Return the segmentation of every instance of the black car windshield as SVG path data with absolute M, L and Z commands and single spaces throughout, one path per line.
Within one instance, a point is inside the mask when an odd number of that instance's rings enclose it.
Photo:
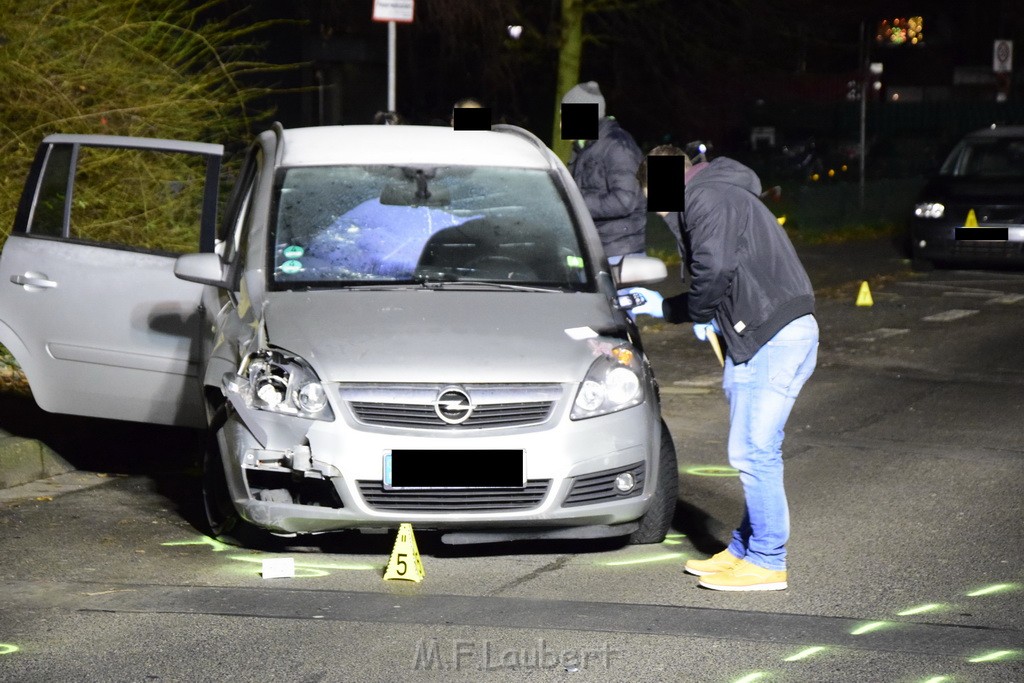
M 943 165 L 940 173 L 944 175 L 980 178 L 1024 178 L 1024 137 L 978 137 L 964 139 L 950 154 Z
M 490 167 L 459 167 L 334 166 L 288 168 L 279 173 L 272 230 L 272 288 L 316 287 L 471 281 L 500 282 L 574 290 L 589 289 L 585 256 L 564 199 L 546 170 Z

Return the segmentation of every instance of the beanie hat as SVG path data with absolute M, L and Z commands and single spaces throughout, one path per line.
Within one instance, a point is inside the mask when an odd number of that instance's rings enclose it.
M 605 100 L 600 91 L 598 83 L 594 81 L 587 82 L 578 84 L 569 90 L 562 98 L 562 103 L 574 104 L 575 103 L 596 103 L 598 106 L 598 118 L 604 118 L 605 114 Z

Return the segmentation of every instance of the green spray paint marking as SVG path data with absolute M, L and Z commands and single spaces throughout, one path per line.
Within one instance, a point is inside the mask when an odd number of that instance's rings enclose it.
M 767 675 L 765 672 L 754 672 L 736 680 L 732 683 L 752 683 L 759 680 L 763 678 Z
M 13 644 L 5 643 L 0 643 L 0 655 L 5 655 L 14 653 L 20 650 L 19 646 Z
M 971 663 L 982 663 L 996 661 L 1007 658 L 1017 653 L 1013 650 L 1000 650 L 967 659 L 967 661 Z
M 969 597 L 978 597 L 995 593 L 1008 591 L 1013 589 L 1016 587 L 1014 584 L 1006 583 L 996 584 L 975 590 L 966 594 Z
M 178 546 L 201 545 L 206 545 L 211 547 L 214 552 L 219 552 L 234 548 L 213 538 L 205 536 L 200 536 L 197 540 L 189 541 L 167 542 L 160 544 L 163 546 Z
M 899 616 L 910 616 L 932 611 L 943 609 L 944 605 L 936 603 L 931 603 L 907 609 L 896 614 Z
M 941 675 L 939 676 L 935 676 L 922 681 L 922 683 L 944 683 L 953 679 L 949 676 Z
M 786 662 L 794 662 L 806 659 L 827 649 L 825 646 L 814 646 L 808 648 L 782 660 Z
M 856 628 L 851 631 L 851 635 L 861 635 L 888 627 L 892 625 L 891 622 L 881 621 L 876 621 L 865 624 Z
M 605 566 L 622 566 L 657 562 L 677 559 L 685 556 L 683 553 L 670 553 L 651 557 L 626 560 L 620 560 L 601 563 Z
M 726 477 L 739 476 L 738 470 L 725 466 L 695 466 L 684 469 L 683 473 L 695 476 Z

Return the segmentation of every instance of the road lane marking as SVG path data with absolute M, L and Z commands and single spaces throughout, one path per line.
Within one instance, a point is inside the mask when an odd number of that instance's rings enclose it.
M 979 312 L 978 310 L 966 309 L 951 309 L 946 311 L 921 318 L 923 321 L 936 322 L 948 322 L 971 316 Z
M 1006 294 L 1006 291 L 959 285 L 944 282 L 934 283 L 910 282 L 902 282 L 897 284 L 908 287 L 923 289 L 938 290 L 942 290 L 944 296 L 978 296 L 982 295 L 999 296 Z
M 878 329 L 844 338 L 848 341 L 858 341 L 871 342 L 901 335 L 909 333 L 909 328 L 878 328 Z
M 1014 304 L 1024 300 L 1024 294 L 1006 294 L 989 300 L 985 303 L 992 304 Z

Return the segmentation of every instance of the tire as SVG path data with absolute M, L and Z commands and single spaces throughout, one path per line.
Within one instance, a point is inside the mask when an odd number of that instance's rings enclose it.
M 202 481 L 202 499 L 206 525 L 205 531 L 209 536 L 229 545 L 252 548 L 261 548 L 267 546 L 271 538 L 270 534 L 242 519 L 232 502 L 225 472 L 223 459 L 219 446 L 217 436 L 229 419 L 230 407 L 225 403 L 216 412 L 211 422 L 203 458 Z
M 646 544 L 661 543 L 665 538 L 670 528 L 675 512 L 678 496 L 678 469 L 675 448 L 667 425 L 661 421 L 661 445 L 659 454 L 658 475 L 655 492 L 649 508 L 639 520 L 641 526 L 629 536 L 629 544 Z

